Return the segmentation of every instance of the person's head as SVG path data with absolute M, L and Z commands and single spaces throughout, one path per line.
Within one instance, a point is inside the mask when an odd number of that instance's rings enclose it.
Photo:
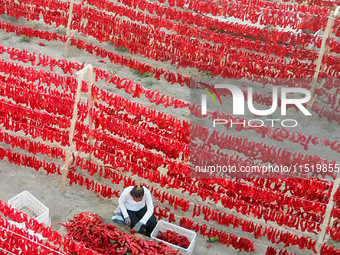
M 137 202 L 141 201 L 144 195 L 144 190 L 142 186 L 140 185 L 135 185 L 133 189 L 132 189 L 130 193 L 133 199 Z

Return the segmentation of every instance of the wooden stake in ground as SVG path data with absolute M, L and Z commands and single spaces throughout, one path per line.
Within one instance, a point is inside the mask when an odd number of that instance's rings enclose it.
M 70 161 L 71 153 L 73 146 L 73 140 L 74 132 L 78 114 L 78 103 L 80 99 L 82 83 L 84 74 L 84 73 L 80 71 L 76 73 L 78 80 L 78 84 L 76 93 L 74 106 L 72 119 L 71 121 L 71 125 L 69 133 L 69 150 L 66 154 L 65 163 L 62 169 L 63 169 L 62 176 L 62 180 L 61 189 L 63 193 L 65 190 L 66 179 L 67 177 Z
M 339 186 L 340 182 L 340 177 L 338 172 L 336 178 L 337 179 L 335 179 L 329 200 L 329 202 L 327 205 L 326 212 L 324 216 L 324 220 L 321 226 L 322 231 L 321 232 L 318 238 L 318 240 L 316 244 L 316 249 L 318 252 L 318 254 L 320 254 L 320 250 L 322 245 L 324 242 L 326 234 L 327 226 L 329 226 L 331 219 L 331 214 L 334 204 L 333 197 Z
M 92 87 L 94 83 L 93 70 L 92 66 L 88 69 L 89 71 L 89 79 L 88 96 L 88 110 L 90 113 L 90 110 L 93 106 L 93 102 L 94 100 L 91 93 Z M 89 113 L 88 117 L 89 125 L 90 132 L 93 130 L 93 122 L 91 117 Z M 94 145 L 93 136 L 90 134 L 89 139 L 89 145 L 93 146 Z M 89 159 L 91 162 L 92 155 L 92 151 L 89 155 Z
M 321 65 L 322 61 L 324 55 L 328 53 L 330 47 L 326 47 L 326 42 L 328 38 L 329 37 L 330 37 L 332 33 L 332 29 L 334 22 L 335 17 L 339 14 L 339 7 L 335 5 L 334 6 L 332 10 L 329 15 L 327 24 L 320 49 L 316 67 L 315 72 L 313 77 L 313 81 L 311 91 L 311 98 L 309 102 L 307 102 L 307 109 L 309 110 L 311 107 L 316 97 L 316 95 L 314 95 L 315 88 L 317 85 L 317 79 L 319 75 Z M 308 120 L 308 116 L 305 116 L 303 121 L 303 125 L 306 125 Z M 324 71 L 326 67 L 324 66 L 323 65 L 322 71 Z
M 70 6 L 68 14 L 69 15 L 68 18 L 68 22 L 66 30 L 66 37 L 67 39 L 65 43 L 65 47 L 64 56 L 67 57 L 68 55 L 68 47 L 69 39 L 68 41 L 70 34 L 70 27 L 73 16 L 73 10 L 74 0 L 70 0 Z
M 65 193 L 65 188 L 68 171 L 70 165 L 71 153 L 73 150 L 74 145 L 73 144 L 73 139 L 78 113 L 78 103 L 80 99 L 82 84 L 84 77 L 85 73 L 89 70 L 89 80 L 91 85 L 92 85 L 94 80 L 93 77 L 93 68 L 91 64 L 89 64 L 81 70 L 76 73 L 77 78 L 78 80 L 78 84 L 76 93 L 74 106 L 72 119 L 71 122 L 70 132 L 69 139 L 69 150 L 70 151 L 66 152 L 66 156 L 64 165 L 62 169 L 62 176 L 61 191 Z M 92 121 L 91 119 L 91 123 L 92 125 Z M 93 146 L 93 142 L 92 140 L 92 144 Z M 91 159 L 91 155 L 90 153 L 90 157 Z

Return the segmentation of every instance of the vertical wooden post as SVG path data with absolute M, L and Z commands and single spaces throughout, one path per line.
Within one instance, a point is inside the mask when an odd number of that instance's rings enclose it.
M 324 243 L 327 243 L 329 239 L 330 235 L 328 234 L 326 234 L 324 239 Z M 331 217 L 329 225 L 330 226 L 332 227 L 334 223 L 334 219 L 335 218 Z
M 90 110 L 93 106 L 93 100 L 94 102 L 91 92 L 91 90 L 94 83 L 93 70 L 92 64 L 91 67 L 89 69 L 89 80 L 88 97 L 88 108 L 89 112 Z M 91 131 L 93 128 L 93 122 L 91 117 L 89 113 L 88 117 L 89 123 L 89 127 Z M 93 137 L 94 136 L 90 135 L 89 140 L 89 145 L 93 146 L 94 144 Z M 89 160 L 91 161 L 92 155 L 92 151 L 89 156 Z
M 324 55 L 328 53 L 329 47 L 326 48 L 326 42 L 327 40 L 331 35 L 335 17 L 338 15 L 339 9 L 335 4 L 328 18 L 327 24 L 320 49 L 316 67 L 315 72 L 313 78 L 313 82 L 312 84 L 313 86 L 310 91 L 311 93 L 311 98 L 309 102 L 307 102 L 307 109 L 309 110 L 311 107 L 316 97 L 316 95 L 314 95 L 315 88 L 317 85 L 317 79 L 319 75 L 321 65 L 322 61 Z M 303 121 L 303 125 L 306 125 L 308 120 L 308 116 L 305 116 Z M 323 66 L 322 71 L 326 70 L 325 69 L 325 66 Z
M 329 202 L 327 205 L 326 212 L 324 216 L 324 220 L 321 227 L 322 230 L 319 236 L 318 240 L 316 244 L 316 249 L 318 252 L 318 254 L 320 254 L 320 250 L 325 238 L 327 227 L 330 223 L 330 221 L 331 217 L 330 217 L 334 204 L 333 198 L 336 191 L 340 183 L 340 178 L 337 173 L 337 176 L 334 182 L 333 186 L 329 200 Z
M 66 38 L 68 39 L 70 35 L 70 27 L 73 15 L 73 10 L 74 0 L 70 0 L 70 4 L 68 21 L 66 34 Z M 65 47 L 64 56 L 67 57 L 68 55 L 68 40 L 67 39 L 65 43 Z
M 71 151 L 73 147 L 73 138 L 77 119 L 78 113 L 78 103 L 80 99 L 82 84 L 84 73 L 80 71 L 76 73 L 76 74 L 78 78 L 78 84 L 76 93 L 74 106 L 72 120 L 71 119 L 71 124 L 69 138 L 69 150 L 66 154 L 65 162 L 63 167 L 62 176 L 61 191 L 65 193 L 65 187 L 68 170 L 70 163 Z

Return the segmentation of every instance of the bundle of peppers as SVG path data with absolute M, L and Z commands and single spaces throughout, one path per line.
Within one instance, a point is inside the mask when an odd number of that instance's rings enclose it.
M 165 232 L 159 231 L 157 238 L 167 242 L 181 247 L 186 249 L 189 247 L 190 243 L 187 237 L 179 235 L 177 232 L 169 230 L 168 230 Z
M 116 226 L 109 224 L 104 224 L 101 218 L 94 214 L 87 212 L 83 212 L 74 216 L 75 220 L 70 220 L 64 224 L 59 224 L 65 226 L 69 234 L 73 239 L 82 243 L 87 247 L 102 254 L 131 254 L 129 255 L 138 254 L 165 254 L 169 255 L 174 254 L 178 254 L 178 251 L 176 251 L 164 244 L 158 244 L 154 241 L 148 241 L 133 236 L 117 230 Z M 81 251 L 77 254 L 82 254 Z

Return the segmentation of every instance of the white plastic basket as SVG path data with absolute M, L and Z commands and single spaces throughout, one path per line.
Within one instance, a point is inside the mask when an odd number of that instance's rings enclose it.
M 187 253 L 190 254 L 193 252 L 195 243 L 196 236 L 195 232 L 176 225 L 170 223 L 162 220 L 159 220 L 156 226 L 152 232 L 150 236 L 153 239 L 159 242 L 163 242 L 165 244 L 172 247 L 177 250 L 178 249 Z M 185 250 L 184 248 L 167 242 L 157 238 L 159 231 L 165 232 L 168 230 L 170 230 L 178 233 L 179 235 L 187 237 L 190 243 L 189 247 Z
M 49 216 L 49 209 L 37 199 L 27 191 L 23 191 L 23 192 L 8 200 L 8 204 L 28 215 L 29 218 L 35 218 L 38 222 L 43 223 L 47 226 L 51 226 L 51 222 Z

